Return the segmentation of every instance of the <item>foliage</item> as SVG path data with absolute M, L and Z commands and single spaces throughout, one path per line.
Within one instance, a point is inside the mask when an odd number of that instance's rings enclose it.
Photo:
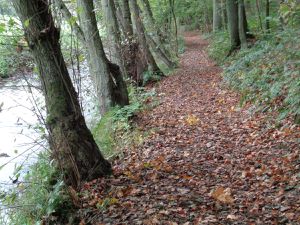
M 32 68 L 33 66 L 30 59 L 31 59 L 26 43 L 23 37 L 23 32 L 17 21 L 14 17 L 7 16 L 3 16 L 0 21 L 0 49 L 1 53 L 0 58 L 0 78 L 6 78 L 17 71 L 19 69 L 24 67 L 28 67 Z
M 251 48 L 240 52 L 231 58 L 231 62 L 229 66 L 225 67 L 224 76 L 225 81 L 242 93 L 242 102 L 251 101 L 255 102 L 259 109 L 268 110 L 275 110 L 280 112 L 280 118 L 283 118 L 288 115 L 298 116 L 300 113 L 300 60 L 300 55 L 299 51 L 300 47 L 300 42 L 298 37 L 300 34 L 300 30 L 286 30 L 265 38 L 259 41 Z
M 175 1 L 174 5 L 175 11 L 176 16 L 178 20 L 178 25 L 183 26 L 185 30 L 189 30 L 200 29 L 203 31 L 209 31 L 212 20 L 211 22 L 210 14 L 212 14 L 212 1 L 208 0 L 201 1 L 195 0 L 187 0 L 185 1 Z M 150 2 L 153 10 L 154 16 L 157 22 L 161 26 L 166 26 L 169 21 L 171 11 L 169 1 L 150 0 Z
M 299 1 L 295 0 L 290 0 L 286 1 L 283 1 L 280 5 L 280 7 L 279 12 L 282 19 L 285 24 L 291 27 L 300 25 L 300 6 Z
M 97 143 L 100 147 L 102 153 L 108 158 L 110 158 L 118 154 L 127 146 L 138 144 L 143 140 L 143 134 L 139 130 L 135 129 L 131 121 L 132 118 L 139 112 L 146 109 L 151 108 L 156 104 L 154 91 L 147 91 L 146 92 L 144 88 L 131 86 L 129 88 L 130 105 L 126 106 L 122 108 L 118 107 L 115 107 L 105 114 L 92 130 L 92 132 Z
M 72 207 L 70 200 L 60 173 L 58 171 L 54 162 L 49 159 L 50 158 L 48 153 L 40 153 L 38 156 L 38 161 L 29 167 L 27 173 L 19 166 L 15 172 L 17 173 L 16 177 L 20 177 L 24 176 L 23 181 L 18 182 L 10 189 L 1 190 L 1 206 L 5 209 L 6 215 L 1 214 L 1 218 L 2 222 L 8 220 L 10 224 L 41 224 L 43 220 L 49 219 L 53 217 L 67 218 L 67 213 Z
M 185 51 L 185 42 L 183 36 L 179 36 L 178 41 L 178 52 L 179 54 L 183 54 Z
M 226 55 L 227 55 L 230 49 L 230 41 L 228 33 L 224 31 L 219 31 L 210 36 L 210 43 L 208 47 L 208 52 L 209 56 L 220 64 L 224 63 L 226 59 Z

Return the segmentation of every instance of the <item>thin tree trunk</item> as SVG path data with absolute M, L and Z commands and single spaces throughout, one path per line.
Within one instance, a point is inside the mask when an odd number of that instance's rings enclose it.
M 247 42 L 246 33 L 245 24 L 247 24 L 248 23 L 244 21 L 246 17 L 245 18 L 244 4 L 244 0 L 239 0 L 238 5 L 238 20 L 239 32 L 239 36 L 241 43 L 241 47 L 243 48 L 247 48 Z
M 268 0 L 266 0 L 266 32 L 269 33 L 270 33 L 270 1 Z
M 94 81 L 98 98 L 100 103 L 100 113 L 103 114 L 109 110 L 113 106 L 117 104 L 123 106 L 129 103 L 127 90 L 125 82 L 121 80 L 121 75 L 119 70 L 116 70 L 116 68 L 106 57 L 101 40 L 97 26 L 96 17 L 95 17 L 93 1 L 77 0 L 78 8 L 80 8 L 80 17 L 81 27 L 84 33 L 86 42 L 85 42 L 90 59 L 90 63 L 89 63 L 91 70 L 90 72 Z M 118 86 L 119 83 L 122 86 Z
M 84 35 L 79 25 L 75 22 L 71 13 L 63 1 L 64 0 L 56 0 L 54 1 L 56 5 L 59 9 L 65 19 L 74 30 L 76 35 L 80 40 L 83 44 L 85 41 Z
M 250 38 L 251 39 L 252 37 L 252 40 L 255 36 L 250 32 L 248 24 L 246 12 L 246 8 L 245 5 L 244 0 L 243 0 L 243 4 L 241 6 L 241 11 L 242 15 L 241 15 L 243 20 L 243 24 L 246 35 L 246 38 Z
M 226 29 L 227 29 L 227 20 L 226 5 L 226 0 L 221 0 L 221 6 L 222 14 L 222 18 L 223 28 Z
M 169 0 L 169 3 L 171 11 L 171 17 L 174 21 L 174 28 L 175 44 L 175 53 L 177 57 L 178 55 L 178 33 L 177 20 L 175 12 L 175 8 L 174 3 L 175 0 Z
M 127 69 L 125 66 L 125 61 L 123 57 L 124 56 L 122 51 L 121 44 L 121 39 L 120 30 L 116 15 L 116 8 L 113 0 L 102 0 L 102 10 L 104 13 L 106 19 L 105 20 L 107 28 L 108 28 L 109 36 L 114 44 L 114 50 L 116 55 L 117 63 L 119 66 L 124 77 L 127 77 L 128 74 Z
M 130 79 L 138 84 L 139 83 L 141 83 L 140 78 L 145 70 L 147 70 L 147 63 L 143 57 L 139 57 L 138 54 L 139 50 L 139 46 L 137 41 L 133 32 L 133 24 L 132 22 L 130 9 L 128 0 L 122 0 L 120 4 L 118 0 L 115 0 L 115 4 L 116 2 L 118 6 L 119 16 L 119 24 L 123 24 L 122 29 L 123 38 L 122 41 L 122 49 L 125 61 L 125 65 L 127 69 L 128 73 Z
M 25 35 L 32 53 L 35 59 L 38 68 L 46 103 L 47 113 L 47 125 L 51 138 L 51 145 L 54 157 L 58 162 L 65 175 L 67 184 L 72 186 L 77 189 L 83 181 L 89 181 L 98 177 L 106 175 L 112 172 L 110 165 L 102 156 L 92 136 L 85 123 L 80 107 L 76 92 L 73 86 L 60 48 L 59 39 L 59 31 L 54 25 L 53 19 L 50 13 L 48 2 L 44 0 L 13 0 L 13 4 L 25 30 Z
M 214 32 L 218 31 L 222 29 L 222 15 L 221 0 L 213 0 L 213 30 Z
M 133 27 L 131 17 L 131 13 L 129 5 L 129 0 L 122 0 L 121 6 L 123 14 L 124 20 L 124 26 L 125 32 L 127 37 L 132 38 L 133 36 Z
M 238 5 L 236 1 L 237 0 L 227 0 L 226 5 L 228 20 L 228 28 L 230 36 L 231 44 L 231 48 L 230 53 L 234 50 L 238 48 L 240 45 L 240 41 L 238 25 L 239 24 L 238 19 Z
M 258 17 L 261 30 L 263 31 L 263 28 L 261 16 L 261 12 L 259 4 L 259 0 L 256 0 L 256 6 Z
M 156 53 L 157 57 L 161 60 L 171 69 L 171 68 L 175 68 L 176 66 L 177 65 L 168 58 L 168 57 L 156 43 L 150 35 L 146 33 L 145 35 L 146 35 L 147 42 L 148 42 L 152 50 Z
M 139 10 L 140 12 L 139 7 L 136 0 L 130 0 L 133 17 L 135 26 L 136 26 L 136 29 L 139 41 L 139 47 L 141 48 L 142 52 L 141 51 L 142 57 L 144 57 L 147 63 L 149 72 L 156 75 L 157 76 L 163 76 L 163 74 L 157 65 L 153 56 L 149 48 L 146 38 L 144 29 L 143 24 L 141 20 Z
M 153 38 L 152 38 L 155 42 L 156 49 L 157 48 L 159 48 L 159 57 L 170 57 L 170 52 L 165 48 L 164 43 L 168 40 L 164 39 L 161 31 L 157 26 L 153 13 L 151 9 L 151 6 L 148 0 L 142 0 L 141 2 L 143 6 L 144 11 L 147 19 L 144 23 L 147 29 L 148 30 L 153 34 Z M 171 64 L 170 63 L 166 64 L 168 65 L 169 68 L 171 66 L 169 65 L 173 64 L 172 67 L 176 65 L 175 64 L 171 62 Z M 155 51 L 158 52 L 157 50 L 153 49 L 151 44 L 149 43 L 154 52 Z M 166 60 L 170 61 L 172 60 L 168 59 Z M 161 51 L 162 53 L 162 54 L 160 53 Z M 150 36 L 152 35 L 147 35 Z

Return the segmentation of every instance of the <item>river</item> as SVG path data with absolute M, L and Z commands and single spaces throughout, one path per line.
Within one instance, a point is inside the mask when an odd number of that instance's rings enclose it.
M 43 130 L 42 120 L 45 116 L 44 103 L 44 99 L 39 87 L 37 75 L 33 74 L 27 74 L 9 79 L 0 85 L 0 169 L 0 185 L 11 185 L 15 179 L 13 173 L 16 165 L 21 165 L 25 168 L 36 160 L 38 152 L 48 147 L 46 141 L 42 138 Z M 86 120 L 89 126 L 94 118 L 99 114 L 95 105 L 95 97 L 91 88 L 92 84 L 86 67 L 84 63 L 80 71 L 80 80 L 77 71 L 69 70 L 75 85 L 80 93 L 80 99 Z

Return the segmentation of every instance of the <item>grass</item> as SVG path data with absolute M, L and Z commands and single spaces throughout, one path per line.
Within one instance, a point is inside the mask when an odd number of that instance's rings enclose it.
M 144 88 L 138 88 L 130 85 L 129 89 L 130 105 L 126 106 L 122 108 L 116 107 L 113 108 L 103 116 L 99 122 L 92 128 L 92 132 L 96 141 L 102 152 L 106 158 L 111 158 L 122 153 L 124 149 L 129 148 L 136 145 L 140 145 L 143 141 L 146 134 L 138 130 L 133 123 L 132 118 L 139 112 L 151 108 L 157 104 L 155 97 L 155 91 L 150 91 L 146 92 Z
M 241 99 L 241 104 L 248 102 L 252 102 L 256 106 L 255 111 L 274 112 L 278 113 L 278 119 L 280 120 L 288 116 L 299 118 L 300 112 L 300 39 L 299 41 L 300 29 L 287 29 L 266 35 L 261 35 L 260 39 L 255 42 L 250 48 L 238 51 L 230 57 L 226 57 L 229 47 L 228 37 L 219 32 L 211 39 L 211 43 L 209 47 L 209 52 L 210 56 L 223 66 L 224 70 L 223 74 L 224 80 L 230 87 L 240 92 L 242 96 Z
M 68 194 L 61 175 L 58 171 L 57 167 L 54 162 L 50 158 L 49 154 L 46 152 L 38 154 L 38 159 L 36 163 L 30 166 L 26 173 L 21 167 L 18 167 L 15 173 L 20 173 L 22 170 L 25 174 L 22 182 L 18 183 L 18 182 L 9 189 L 1 190 L 1 196 L 0 201 L 3 210 L 4 208 L 5 215 L 0 214 L 0 220 L 1 224 L 42 224 L 42 221 L 46 221 L 58 217 L 63 219 L 65 223 L 68 219 L 68 212 L 70 212 L 73 207 Z

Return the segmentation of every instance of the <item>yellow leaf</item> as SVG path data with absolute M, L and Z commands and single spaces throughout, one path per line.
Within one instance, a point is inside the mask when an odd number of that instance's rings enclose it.
M 148 162 L 147 162 L 143 164 L 144 168 L 151 168 L 152 166 L 152 164 Z
M 186 117 L 186 122 L 191 126 L 198 124 L 199 120 L 195 115 L 188 115 L 187 119 Z
M 119 200 L 115 198 L 111 198 L 110 201 L 110 205 L 116 204 L 119 203 Z

